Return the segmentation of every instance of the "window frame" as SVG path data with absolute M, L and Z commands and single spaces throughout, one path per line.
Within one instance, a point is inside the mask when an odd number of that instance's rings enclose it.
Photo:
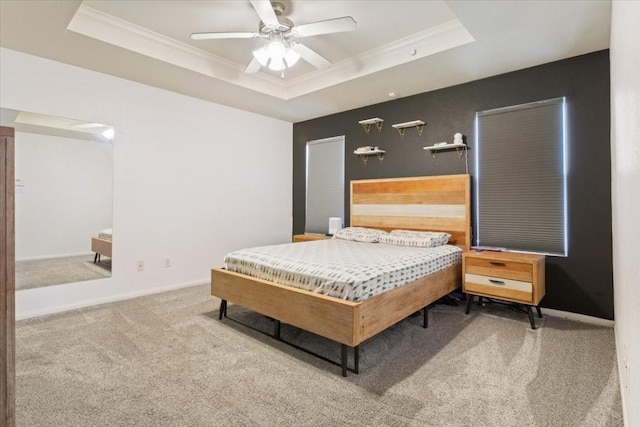
M 305 177 L 305 233 L 328 233 L 329 217 L 340 217 L 344 225 L 345 207 L 344 199 L 345 189 L 345 135 L 337 136 L 307 141 L 305 148 L 305 166 L 306 170 Z M 314 173 L 313 161 L 310 154 L 314 148 L 326 144 L 336 144 L 332 154 L 336 156 L 326 164 L 317 164 L 323 173 L 322 177 L 313 177 L 311 191 L 316 191 L 316 184 L 315 180 L 322 181 L 324 176 L 332 183 L 328 187 L 324 186 L 321 192 L 325 200 L 318 203 L 314 196 L 310 196 L 310 172 Z M 327 211 L 319 214 L 314 213 L 310 214 L 310 209 L 317 209 L 319 203 Z M 334 198 L 327 202 L 327 198 L 331 198 L 330 193 L 335 193 Z
M 567 178 L 568 174 L 567 159 L 567 103 L 565 97 L 544 100 L 477 112 L 475 123 L 475 131 L 477 152 L 476 157 L 476 173 L 474 189 L 475 207 L 475 228 L 474 243 L 480 247 L 487 246 L 503 248 L 519 252 L 535 253 L 563 257 L 568 257 L 568 227 Z M 491 157 L 507 159 L 511 156 L 516 159 L 522 147 L 526 150 L 537 150 L 536 146 L 522 146 L 539 142 L 541 149 L 545 145 L 556 154 L 555 158 L 556 162 L 544 162 L 535 157 L 530 158 L 529 164 L 540 167 L 550 166 L 545 172 L 553 184 L 552 191 L 546 192 L 547 200 L 540 197 L 541 189 L 521 195 L 520 199 L 532 198 L 551 210 L 548 214 L 552 221 L 546 222 L 541 219 L 534 221 L 522 219 L 521 223 L 525 221 L 521 238 L 513 237 L 520 229 L 510 223 L 518 220 L 509 220 L 504 229 L 505 236 L 512 235 L 503 239 L 496 237 L 496 214 L 487 213 L 488 198 L 482 194 L 493 184 L 489 178 L 483 183 L 483 176 L 487 168 L 487 163 L 493 166 L 503 163 L 493 160 L 486 161 L 486 157 Z M 537 123 L 539 128 L 527 127 L 536 124 L 532 117 L 519 117 L 524 121 L 506 124 L 502 136 L 497 133 L 491 137 L 504 140 L 511 131 L 515 133 L 522 124 L 523 133 L 528 133 L 519 144 L 513 143 L 506 146 L 513 149 L 506 152 L 504 141 L 502 145 L 504 153 L 495 155 L 498 149 L 483 158 L 487 142 L 483 134 L 483 118 L 504 114 L 516 113 L 511 115 L 517 117 L 519 113 L 539 108 L 552 108 L 546 113 L 552 116 L 556 111 L 560 113 L 558 121 Z M 553 134 L 554 141 L 526 140 L 536 132 Z M 493 202 L 490 211 L 498 206 L 507 204 L 506 212 L 517 199 L 509 200 L 510 195 L 503 195 L 507 201 Z M 534 223 L 540 225 L 537 236 L 533 237 L 524 233 L 531 232 Z M 518 170 L 519 177 L 526 176 L 536 177 L 528 170 Z M 495 181 L 497 174 L 493 169 L 491 178 Z M 532 247 L 536 241 L 543 246 Z M 490 238 L 484 238 L 483 233 L 490 234 Z M 560 231 L 553 235 L 553 227 Z M 505 181 L 509 178 L 505 171 Z

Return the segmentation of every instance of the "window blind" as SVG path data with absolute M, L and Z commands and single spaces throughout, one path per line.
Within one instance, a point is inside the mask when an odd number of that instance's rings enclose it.
M 548 100 L 477 113 L 477 133 L 476 220 L 476 241 L 478 246 L 493 246 L 528 252 L 534 252 L 566 256 L 567 252 L 565 187 L 564 132 L 564 98 Z
M 307 162 L 306 191 L 306 205 L 305 232 L 324 234 L 328 232 L 329 217 L 340 217 L 344 220 L 344 199 L 345 195 L 344 188 L 344 136 L 340 136 L 307 142 L 306 149 Z

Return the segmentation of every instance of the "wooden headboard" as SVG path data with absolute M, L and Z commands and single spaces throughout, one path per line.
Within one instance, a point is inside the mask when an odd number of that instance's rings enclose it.
M 469 174 L 368 180 L 351 180 L 351 196 L 350 225 L 354 226 L 381 229 L 388 231 L 396 229 L 427 231 L 440 231 L 450 233 L 456 244 L 464 250 L 469 250 L 471 241 L 470 224 L 470 183 Z

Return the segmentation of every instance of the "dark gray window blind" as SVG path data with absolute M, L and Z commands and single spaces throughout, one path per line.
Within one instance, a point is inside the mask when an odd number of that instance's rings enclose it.
M 520 251 L 562 255 L 567 256 L 565 185 L 564 97 L 510 107 L 477 113 L 477 129 L 476 224 L 476 241 L 478 246 L 495 246 Z
M 305 232 L 324 234 L 328 232 L 329 217 L 340 217 L 344 220 L 344 140 L 344 136 L 340 136 L 307 142 L 306 151 L 307 159 Z

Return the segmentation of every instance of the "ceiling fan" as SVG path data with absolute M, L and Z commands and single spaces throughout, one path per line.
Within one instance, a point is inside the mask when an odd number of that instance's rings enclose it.
M 252 38 L 263 38 L 268 40 L 268 44 L 253 52 L 254 57 L 245 70 L 246 73 L 256 73 L 262 67 L 267 67 L 274 71 L 280 71 L 284 78 L 284 70 L 292 66 L 301 58 L 318 69 L 323 69 L 330 66 L 331 62 L 303 44 L 291 39 L 356 30 L 356 21 L 349 16 L 304 24 L 295 26 L 293 22 L 283 16 L 285 9 L 283 4 L 266 0 L 250 0 L 250 1 L 261 20 L 258 27 L 258 32 L 207 32 L 193 33 L 189 36 L 194 40 Z

